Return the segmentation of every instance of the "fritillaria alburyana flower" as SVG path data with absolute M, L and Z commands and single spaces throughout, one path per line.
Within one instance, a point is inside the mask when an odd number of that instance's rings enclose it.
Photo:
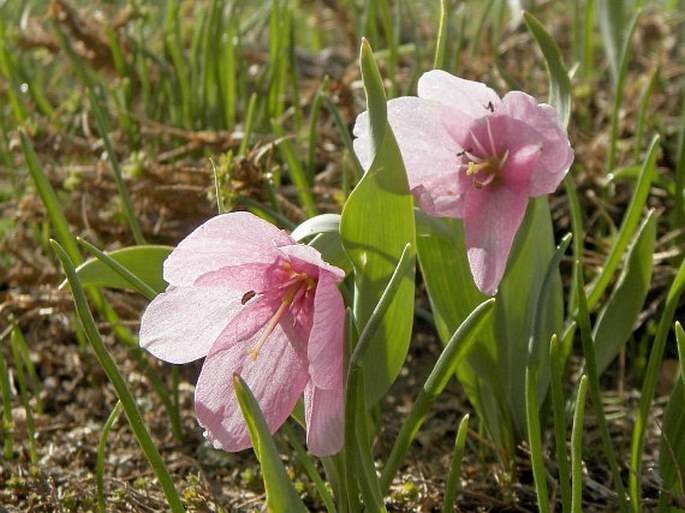
M 236 373 L 247 383 L 257 400 L 272 433 L 278 429 L 291 413 L 299 397 L 303 394 L 308 446 L 314 455 L 329 455 L 341 449 L 343 441 L 343 335 L 344 306 L 337 284 L 345 276 L 341 270 L 326 263 L 315 249 L 296 243 L 288 234 L 251 214 L 242 212 L 220 215 L 201 225 L 175 248 L 164 264 L 164 278 L 169 284 L 167 290 L 152 301 L 142 317 L 139 344 L 157 357 L 170 363 L 184 363 L 206 357 L 196 386 L 195 409 L 198 421 L 205 430 L 205 436 L 218 448 L 236 452 L 252 445 L 233 387 L 233 378 Z
M 552 107 L 539 103 L 529 95 L 518 91 L 510 92 L 500 99 L 494 91 L 481 83 L 462 79 L 440 70 L 433 70 L 423 75 L 418 82 L 418 97 L 402 97 L 388 101 L 388 120 L 397 139 L 406 169 L 410 188 L 420 208 L 431 215 L 463 219 L 468 260 L 476 284 L 483 294 L 494 294 L 502 278 L 515 235 L 522 222 L 529 198 L 552 193 L 568 171 L 573 160 L 573 153 L 565 130 Z M 358 117 L 354 131 L 356 152 L 365 168 L 370 166 L 370 140 L 368 115 L 365 111 Z

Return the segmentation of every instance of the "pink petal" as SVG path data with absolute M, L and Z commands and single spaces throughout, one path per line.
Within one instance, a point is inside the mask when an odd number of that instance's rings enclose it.
M 504 113 L 525 123 L 538 132 L 542 145 L 542 152 L 534 175 L 531 181 L 531 196 L 538 196 L 554 192 L 572 164 L 574 156 L 565 128 L 561 124 L 556 113 L 552 107 L 546 104 L 538 104 L 536 100 L 523 92 L 513 91 L 504 96 L 501 108 Z
M 320 275 L 315 292 L 313 314 L 313 323 L 309 338 L 308 349 L 309 371 L 312 381 L 316 387 L 330 389 L 342 383 L 344 343 L 344 323 L 345 309 L 341 294 L 334 277 L 325 272 Z
M 466 144 L 468 151 L 473 153 L 482 158 L 488 158 L 494 155 L 501 157 L 507 156 L 502 173 L 503 185 L 529 195 L 536 172 L 543 145 L 543 140 L 539 132 L 527 124 L 519 120 L 503 114 L 498 114 L 482 118 L 473 123 Z M 462 172 L 459 178 L 461 190 L 467 195 L 473 186 L 467 188 L 466 183 L 473 183 L 473 179 Z
M 507 262 L 514 238 L 524 216 L 528 198 L 525 194 L 517 193 L 506 187 L 486 188 L 478 190 L 474 189 L 466 198 L 464 217 L 465 240 L 470 267 L 476 284 L 480 291 L 487 295 L 494 295 L 504 274 Z
M 480 82 L 463 79 L 450 74 L 442 70 L 431 70 L 421 76 L 418 83 L 418 96 L 422 99 L 431 100 L 442 104 L 473 119 L 479 118 L 492 112 L 490 107 L 496 108 L 501 101 L 496 92 Z
M 452 117 L 457 120 L 462 119 L 457 112 L 433 102 L 414 97 L 403 97 L 388 101 L 388 119 L 399 146 L 406 170 L 410 189 L 424 186 L 415 197 L 421 208 L 434 215 L 444 215 L 437 206 L 445 201 L 449 203 L 460 192 L 452 189 L 428 188 L 424 184 L 443 179 L 447 183 L 456 183 L 456 177 L 460 167 L 457 154 L 462 149 L 446 127 L 440 120 Z M 354 130 L 355 138 L 355 152 L 366 170 L 371 164 L 369 152 L 370 146 L 368 128 L 368 112 L 363 112 L 357 119 Z
M 179 288 L 169 287 L 166 292 L 159 294 L 149 305 L 142 316 L 140 331 L 140 345 L 159 359 L 175 364 L 186 363 L 206 356 L 213 344 L 229 322 L 241 308 L 240 301 L 240 294 L 225 288 L 205 287 L 183 287 Z
M 175 248 L 164 264 L 164 279 L 172 285 L 180 286 L 193 284 L 197 278 L 206 273 L 228 266 L 236 266 L 248 263 L 269 263 L 274 261 L 274 251 L 277 246 L 294 244 L 293 240 L 282 230 L 250 213 L 244 212 L 234 212 L 212 218 L 196 229 Z
M 224 287 L 240 291 L 244 294 L 250 291 L 261 292 L 268 290 L 280 284 L 281 275 L 279 266 L 282 266 L 283 262 L 277 260 L 276 262 L 268 263 L 246 263 L 223 267 L 217 270 L 205 273 L 196 279 L 193 286 L 200 287 Z
M 195 410 L 198 421 L 206 431 L 205 435 L 216 447 L 229 451 L 238 451 L 251 446 L 247 428 L 233 389 L 233 374 L 239 374 L 251 389 L 261 409 L 271 433 L 275 432 L 289 416 L 309 379 L 306 362 L 297 355 L 281 328 L 277 326 L 262 347 L 256 361 L 250 354 L 268 321 L 274 314 L 277 304 L 266 301 L 257 301 L 248 304 L 219 337 L 205 361 L 196 386 L 195 399 Z
M 341 450 L 344 442 L 344 405 L 342 380 L 332 389 L 320 389 L 309 383 L 305 389 L 304 401 L 305 407 L 305 417 L 307 429 L 307 447 L 315 456 L 326 456 L 334 454 Z
M 338 281 L 344 279 L 345 275 L 344 271 L 337 267 L 331 265 L 323 260 L 319 251 L 312 247 L 302 244 L 293 244 L 291 245 L 279 247 L 278 251 L 284 258 L 292 263 L 295 270 L 299 272 L 305 272 L 314 278 L 318 276 L 320 270 L 327 272 L 335 276 Z

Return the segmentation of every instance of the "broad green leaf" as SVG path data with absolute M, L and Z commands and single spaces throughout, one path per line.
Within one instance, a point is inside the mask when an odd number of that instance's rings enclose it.
M 536 314 L 542 285 L 554 255 L 553 232 L 547 199 L 539 198 L 530 202 L 524 222 L 519 230 L 498 295 L 493 329 L 483 330 L 474 349 L 457 370 L 457 375 L 493 440 L 511 455 L 517 439 L 524 439 L 526 422 L 524 379 L 530 340 L 534 338 L 533 350 L 540 369 L 538 379 L 541 404 L 548 381 L 548 353 L 547 344 L 552 334 L 560 332 L 563 309 L 562 289 L 558 271 L 553 271 L 545 307 L 536 323 Z M 417 244 L 420 264 L 441 338 L 449 336 L 483 297 L 475 288 L 466 257 L 462 226 L 459 221 L 433 219 L 422 214 L 417 214 L 418 231 Z
M 143 245 L 119 249 L 106 254 L 122 265 L 158 293 L 165 290 L 167 285 L 162 276 L 163 263 L 174 248 L 168 246 L 154 245 Z M 95 286 L 126 289 L 133 289 L 130 283 L 119 274 L 100 260 L 93 257 L 77 268 L 77 274 L 83 286 Z
M 529 13 L 524 13 L 524 20 L 529 30 L 535 38 L 542 52 L 545 59 L 550 83 L 549 104 L 555 108 L 563 125 L 567 125 L 570 117 L 571 107 L 571 83 L 566 69 L 564 65 L 561 52 L 555 41 L 549 34 L 541 23 L 533 16 Z
M 257 402 L 247 384 L 236 374 L 234 378 L 233 386 L 246 422 L 255 453 L 259 461 L 263 477 L 266 493 L 266 508 L 271 513 L 292 513 L 308 511 L 298 494 L 288 476 L 268 427 Z
M 550 271 L 551 278 L 545 278 L 555 255 L 554 233 L 547 197 L 542 197 L 531 200 L 523 223 L 516 237 L 509 259 L 507 269 L 498 291 L 495 319 L 495 341 L 497 346 L 498 384 L 509 408 L 516 440 L 525 438 L 526 415 L 525 396 L 525 371 L 529 356 L 537 362 L 538 372 L 537 379 L 541 403 L 548 385 L 549 365 L 549 342 L 552 335 L 561 333 L 563 318 L 563 293 L 560 275 L 557 268 Z M 548 287 L 544 292 L 544 308 L 537 310 L 543 293 L 542 285 Z
M 342 245 L 340 233 L 321 233 L 315 236 L 308 244 L 316 249 L 321 253 L 322 257 L 325 261 L 342 269 L 347 274 L 352 273 L 352 265 L 349 258 Z
M 350 195 L 343 209 L 340 228 L 343 245 L 352 263 L 355 283 L 354 314 L 359 331 L 363 331 L 385 288 L 407 243 L 415 247 L 415 232 L 412 202 L 402 159 L 395 139 L 386 119 L 386 102 L 381 79 L 368 43 L 363 42 L 360 59 L 370 117 L 370 128 L 374 158 L 364 177 Z M 414 304 L 414 267 L 413 262 L 404 277 L 382 323 L 370 344 L 364 372 L 366 401 L 369 406 L 375 404 L 396 378 L 405 360 L 411 336 Z
M 685 367 L 685 332 L 680 324 L 676 321 L 675 330 L 679 351 L 681 373 L 677 382 L 671 393 L 668 404 L 665 410 L 661 429 L 662 433 L 660 444 L 659 459 L 659 475 L 663 489 L 659 502 L 659 511 L 672 511 L 666 508 L 668 495 L 667 491 L 680 496 L 685 495 L 685 481 L 683 481 L 685 474 L 685 423 L 683 419 L 683 411 L 685 411 L 685 375 L 683 371 Z
M 443 343 L 447 343 L 456 328 L 485 297 L 477 288 L 472 277 L 466 254 L 462 220 L 432 217 L 416 209 L 417 251 L 421 271 L 431 304 L 437 330 Z
M 437 329 L 443 344 L 446 344 L 457 328 L 485 297 L 476 287 L 469 267 L 464 240 L 463 224 L 461 220 L 436 218 L 427 215 L 420 211 L 416 211 L 417 235 L 417 250 L 422 276 L 427 290 Z M 492 326 L 480 331 L 477 347 L 457 368 L 457 376 L 492 439 L 501 447 L 513 447 L 513 436 L 504 396 L 498 386 L 497 355 Z
M 609 299 L 600 313 L 595 324 L 594 336 L 598 370 L 600 374 L 606 369 L 632 334 L 635 321 L 643 306 L 650 284 L 652 272 L 652 263 L 656 234 L 656 219 L 652 210 L 647 217 L 640 228 L 627 255 L 625 266 Z
M 326 214 L 321 214 L 308 219 L 296 227 L 291 234 L 292 238 L 297 241 L 301 241 L 308 237 L 322 233 L 339 232 L 340 219 L 340 215 L 328 213 Z

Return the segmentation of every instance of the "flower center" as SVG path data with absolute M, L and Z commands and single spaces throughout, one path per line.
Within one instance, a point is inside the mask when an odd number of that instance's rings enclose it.
M 316 281 L 304 272 L 296 272 L 288 261 L 281 265 L 286 272 L 288 279 L 277 288 L 284 291 L 279 307 L 267 323 L 264 330 L 255 344 L 249 352 L 252 360 L 257 360 L 260 352 L 265 343 L 289 308 L 306 293 L 312 289 L 315 285 Z
M 475 188 L 479 189 L 498 181 L 501 176 L 501 172 L 507 160 L 509 152 L 507 150 L 502 157 L 495 156 L 484 159 L 479 158 L 471 154 L 467 153 L 470 160 L 467 164 L 466 174 L 472 177 L 472 181 Z

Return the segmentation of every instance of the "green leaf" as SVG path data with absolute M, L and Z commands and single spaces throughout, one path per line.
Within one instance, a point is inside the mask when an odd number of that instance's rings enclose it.
M 476 288 L 468 263 L 464 238 L 463 224 L 461 220 L 433 218 L 417 210 L 416 214 L 417 232 L 417 251 L 422 274 L 427 290 L 437 329 L 442 342 L 446 344 L 457 328 L 479 304 L 487 298 Z M 501 447 L 513 448 L 513 438 L 511 422 L 506 411 L 505 398 L 497 384 L 499 379 L 496 364 L 497 352 L 492 325 L 480 331 L 477 347 L 457 368 L 457 376 L 490 436 Z
M 106 254 L 120 264 L 158 293 L 164 291 L 167 285 L 162 276 L 163 263 L 174 248 L 168 246 L 154 245 L 142 245 L 115 250 Z M 75 270 L 83 286 L 95 286 L 135 290 L 131 283 L 102 261 L 95 258 L 91 258 Z
M 486 300 L 474 309 L 470 314 L 458 327 L 450 338 L 418 395 L 393 445 L 391 452 L 381 476 L 381 488 L 385 493 L 389 488 L 397 471 L 402 463 L 406 453 L 433 405 L 455 372 L 457 368 L 467 355 L 470 349 L 478 340 L 478 335 L 482 333 L 492 316 L 495 299 L 491 298 Z
M 685 423 L 683 419 L 683 411 L 685 411 L 685 377 L 682 372 L 672 392 L 665 410 L 661 430 L 662 434 L 660 442 L 659 461 L 659 475 L 663 489 L 659 501 L 660 511 L 671 511 L 665 508 L 669 492 L 681 496 L 685 495 L 685 482 L 683 481 L 685 473 Z M 682 351 L 685 347 L 685 333 L 681 325 L 676 322 L 675 329 L 679 350 L 681 369 L 683 368 L 685 356 Z
M 39 159 L 28 137 L 24 131 L 19 130 L 22 148 L 31 177 L 42 200 L 45 206 L 53 229 L 56 237 L 59 242 L 64 248 L 72 261 L 78 264 L 82 262 L 83 259 L 80 253 L 75 239 L 69 229 L 67 221 L 62 209 L 56 193 L 44 172 Z
M 308 237 L 322 233 L 338 233 L 340 224 L 340 215 L 328 213 L 326 214 L 321 214 L 308 219 L 300 224 L 292 231 L 291 235 L 293 239 L 299 242 Z
M 508 263 L 507 270 L 499 288 L 494 325 L 497 360 L 497 385 L 504 396 L 509 409 L 516 439 L 525 438 L 526 415 L 525 394 L 525 371 L 529 356 L 537 362 L 538 373 L 537 378 L 540 405 L 544 397 L 549 381 L 549 341 L 552 335 L 561 333 L 563 317 L 563 293 L 560 275 L 556 264 L 551 264 L 558 260 L 565 249 L 556 250 L 554 243 L 554 233 L 547 197 L 542 197 L 531 200 L 523 223 L 516 237 Z
M 625 23 L 624 2 L 612 0 L 596 0 L 597 6 L 599 27 L 603 40 L 604 48 L 610 68 L 613 81 L 617 83 L 619 74 L 621 49 L 623 42 L 623 37 L 622 33 Z
M 609 465 L 613 479 L 612 483 L 617 492 L 621 511 L 625 513 L 629 512 L 629 507 L 616 454 L 609 431 L 608 425 L 601 396 L 601 390 L 595 355 L 595 345 L 592 334 L 588 304 L 584 289 L 582 273 L 580 269 L 574 274 L 577 281 L 578 299 L 578 309 L 577 320 L 580 331 L 583 351 L 585 374 L 588 379 L 589 392 L 595 409 L 595 414 L 605 458 Z M 576 260 L 575 267 L 580 268 L 580 262 Z
M 574 411 L 571 439 L 572 489 L 571 511 L 574 513 L 582 513 L 582 494 L 584 486 L 583 479 L 583 471 L 584 467 L 582 455 L 582 443 L 584 428 L 584 417 L 588 385 L 588 378 L 584 374 L 579 381 L 578 390 Z
M 461 474 L 461 468 L 465 447 L 468 430 L 469 414 L 465 414 L 460 423 L 458 428 L 450 467 L 446 482 L 442 509 L 441 513 L 453 513 L 458 486 L 458 482 Z
M 549 34 L 541 23 L 532 15 L 526 12 L 524 15 L 524 20 L 529 30 L 535 38 L 542 52 L 545 59 L 550 82 L 549 103 L 556 110 L 563 125 L 567 125 L 570 117 L 571 107 L 571 83 L 566 69 L 564 65 L 561 52 L 555 41 Z
M 181 513 L 185 510 L 169 472 L 159 452 L 148 431 L 134 398 L 127 386 L 125 381 L 104 344 L 89 308 L 84 290 L 77 275 L 72 261 L 64 249 L 56 241 L 50 240 L 51 244 L 62 265 L 71 289 L 78 317 L 86 335 L 87 339 L 108 379 L 114 388 L 117 396 L 121 402 L 130 426 L 138 442 L 164 491 L 169 508 L 173 513 Z
M 600 374 L 606 369 L 632 334 L 635 321 L 643 306 L 650 285 L 652 273 L 652 263 L 656 234 L 656 219 L 653 211 L 650 211 L 638 232 L 627 255 L 625 266 L 609 299 L 597 318 L 593 335 L 595 346 L 598 370 Z
M 656 173 L 656 159 L 659 147 L 660 138 L 657 134 L 652 140 L 647 156 L 643 164 L 640 176 L 632 198 L 624 216 L 615 241 L 607 257 L 600 273 L 592 284 L 589 293 L 587 294 L 588 308 L 592 309 L 599 299 L 610 281 L 620 262 L 621 257 L 630 240 L 637 226 L 645 205 L 653 179 Z
M 288 476 L 268 427 L 257 402 L 247 384 L 236 373 L 233 378 L 233 386 L 244 417 L 246 422 L 255 453 L 259 460 L 266 492 L 266 509 L 271 513 L 307 512 L 307 509 L 292 484 Z
M 342 213 L 340 229 L 343 245 L 352 263 L 355 283 L 354 314 L 359 332 L 363 330 L 378 302 L 406 245 L 415 246 L 415 232 L 412 202 L 402 159 L 395 139 L 386 119 L 386 102 L 381 79 L 368 43 L 363 42 L 361 53 L 361 65 L 369 110 L 374 157 L 370 167 L 347 201 Z M 414 304 L 414 265 L 412 260 L 378 330 L 370 343 L 368 361 L 372 367 L 364 368 L 366 403 L 370 406 L 375 404 L 396 378 L 405 360 L 411 336 Z
M 651 350 L 642 386 L 639 406 L 632 435 L 631 448 L 631 457 L 630 461 L 631 471 L 629 478 L 631 502 L 638 503 L 641 495 L 642 457 L 647 425 L 650 418 L 650 408 L 655 392 L 667 339 L 680 298 L 685 291 L 685 259 L 682 259 L 677 273 L 670 286 Z
M 431 304 L 437 330 L 443 343 L 447 343 L 456 328 L 485 297 L 477 288 L 472 277 L 466 254 L 462 220 L 432 217 L 419 210 L 415 210 L 417 235 L 417 252 L 421 271 Z

